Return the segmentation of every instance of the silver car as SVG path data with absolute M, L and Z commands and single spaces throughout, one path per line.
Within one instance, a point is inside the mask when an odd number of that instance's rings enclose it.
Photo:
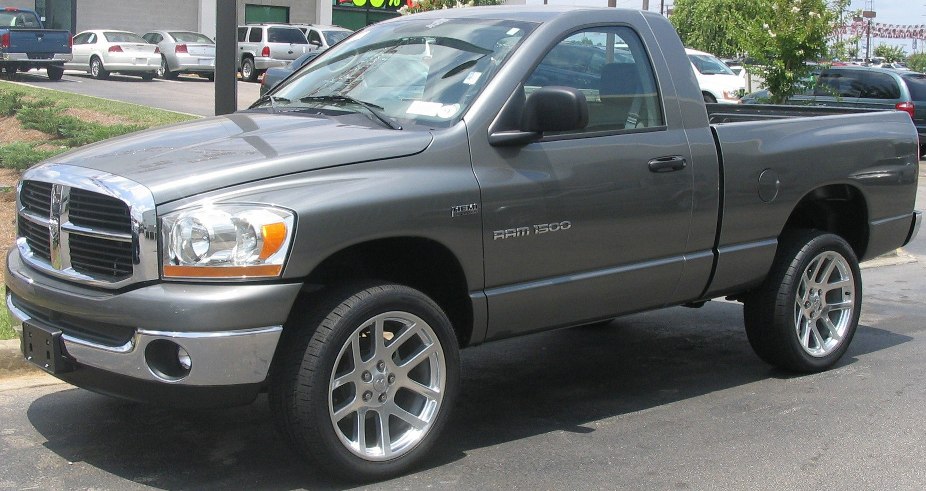
M 94 78 L 105 79 L 113 72 L 125 74 L 139 75 L 145 80 L 150 80 L 154 77 L 159 66 L 161 57 L 158 47 L 149 43 L 135 33 L 125 31 L 107 30 L 89 30 L 77 34 L 73 39 L 72 60 L 64 65 L 66 69 L 84 70 L 90 73 Z
M 299 28 L 285 24 L 255 24 L 238 27 L 238 65 L 243 79 L 253 82 L 258 80 L 259 76 L 267 69 L 273 67 L 282 67 L 303 54 L 312 50 L 305 36 Z
M 165 79 L 175 79 L 178 74 L 185 73 L 196 74 L 214 81 L 215 65 L 215 42 L 204 34 L 195 32 L 175 30 L 159 30 L 146 33 L 143 37 L 147 42 L 157 45 L 161 52 L 161 63 L 158 72 L 158 76 Z

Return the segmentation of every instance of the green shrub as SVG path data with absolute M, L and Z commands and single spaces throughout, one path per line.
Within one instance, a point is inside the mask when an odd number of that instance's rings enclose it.
M 23 93 L 13 91 L 15 92 L 4 92 L 0 93 L 0 116 L 11 116 L 16 115 L 17 111 L 23 107 Z
M 37 149 L 38 144 L 23 142 L 18 142 L 0 146 L 0 167 L 20 170 L 24 170 L 40 161 L 61 153 L 68 149 L 64 148 L 52 150 Z

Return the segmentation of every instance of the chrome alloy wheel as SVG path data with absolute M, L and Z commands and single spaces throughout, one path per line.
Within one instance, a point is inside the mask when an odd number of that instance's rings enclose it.
M 445 357 L 437 336 L 431 326 L 419 317 L 407 312 L 392 311 L 378 315 L 366 321 L 350 335 L 338 354 L 329 382 L 329 413 L 335 432 L 343 444 L 354 454 L 368 461 L 383 461 L 396 458 L 408 452 L 424 439 L 436 420 L 444 394 L 447 372 Z
M 823 357 L 831 353 L 839 347 L 852 321 L 855 309 L 855 278 L 847 261 L 841 254 L 831 251 L 824 251 L 809 262 L 800 280 L 795 297 L 794 316 L 796 332 L 801 347 L 810 355 L 816 357 Z

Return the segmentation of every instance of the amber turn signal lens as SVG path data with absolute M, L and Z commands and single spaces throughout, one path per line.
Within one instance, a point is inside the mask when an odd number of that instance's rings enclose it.
M 263 246 L 259 255 L 260 260 L 265 260 L 277 252 L 284 243 L 287 237 L 287 233 L 286 224 L 281 222 L 269 224 L 261 226 L 261 230 L 263 241 Z

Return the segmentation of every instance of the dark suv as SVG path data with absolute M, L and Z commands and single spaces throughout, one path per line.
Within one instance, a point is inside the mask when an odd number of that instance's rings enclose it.
M 788 99 L 787 104 L 804 105 L 815 105 L 900 110 L 908 113 L 913 119 L 918 131 L 921 143 L 921 156 L 926 148 L 926 74 L 892 69 L 855 66 L 835 66 L 822 69 L 808 84 L 808 88 L 802 93 Z M 764 90 L 750 94 L 743 98 L 742 103 L 765 103 L 770 95 Z

